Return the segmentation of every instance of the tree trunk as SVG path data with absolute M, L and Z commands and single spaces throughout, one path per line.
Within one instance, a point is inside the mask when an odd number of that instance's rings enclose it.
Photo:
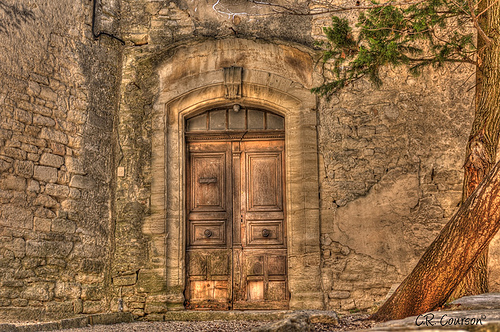
M 497 163 L 484 180 L 461 206 L 434 241 L 428 248 L 412 272 L 401 284 L 396 291 L 372 317 L 379 321 L 403 318 L 424 313 L 444 304 L 446 300 L 460 281 L 477 260 L 479 256 L 487 247 L 491 240 L 500 228 L 500 163 Z
M 478 12 L 486 11 L 479 19 L 479 24 L 492 42 L 489 46 L 484 39 L 478 37 L 478 64 L 476 78 L 476 95 L 475 100 L 476 108 L 475 117 L 470 136 L 466 154 L 464 181 L 462 199 L 463 203 L 488 173 L 495 163 L 500 130 L 500 41 L 498 29 L 500 25 L 500 4 L 494 0 L 479 1 Z M 452 294 L 448 300 L 448 302 L 463 296 L 480 294 L 488 292 L 488 249 L 486 248 Z

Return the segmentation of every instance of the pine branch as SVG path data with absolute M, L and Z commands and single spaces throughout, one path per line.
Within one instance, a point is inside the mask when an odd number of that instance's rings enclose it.
M 465 6 L 473 0 L 429 0 L 413 5 L 397 7 L 387 3 L 359 13 L 357 23 L 354 29 L 347 19 L 334 16 L 330 27 L 323 28 L 327 41 L 323 43 L 323 62 L 329 63 L 331 79 L 312 91 L 323 96 L 329 96 L 365 76 L 378 87 L 382 84 L 379 73 L 380 68 L 387 65 L 398 66 L 407 66 L 412 74 L 419 75 L 425 67 L 432 66 L 439 67 L 446 63 L 464 63 L 477 65 L 474 56 L 477 52 L 472 33 L 460 29 L 465 23 L 464 18 L 470 20 L 470 16 L 464 15 Z M 357 38 L 353 38 L 355 30 L 358 34 Z

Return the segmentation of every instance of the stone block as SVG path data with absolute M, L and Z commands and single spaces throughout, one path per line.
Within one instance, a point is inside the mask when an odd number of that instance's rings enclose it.
M 116 286 L 122 286 L 133 285 L 136 283 L 137 279 L 137 274 L 135 273 L 131 274 L 118 276 L 113 277 L 113 285 Z
M 75 318 L 63 319 L 60 322 L 62 330 L 63 329 L 71 329 L 82 328 L 86 327 L 89 323 L 88 317 L 79 317 Z
M 28 240 L 26 243 L 26 255 L 34 257 L 54 257 L 63 258 L 68 256 L 71 251 L 73 247 L 73 242 L 55 241 L 46 241 Z
M 0 331 L 7 332 L 18 332 L 18 328 L 13 324 L 6 324 L 0 323 Z
M 163 314 L 159 314 L 151 313 L 153 314 L 148 314 L 147 319 L 149 321 L 165 321 L 165 315 Z
M 61 184 L 65 184 L 65 185 L 69 184 L 70 180 L 70 173 L 62 170 L 61 170 L 59 171 L 58 172 L 58 179 L 57 183 Z M 64 165 L 63 168 L 65 168 Z
M 3 282 L 2 283 L 2 288 L 0 288 L 0 298 L 9 298 L 11 299 L 20 297 L 19 296 L 19 290 L 11 286 L 11 280 L 7 280 Z
M 103 302 L 99 301 L 83 301 L 83 310 L 82 312 L 86 314 L 93 314 L 103 312 L 105 311 L 105 305 Z
M 10 140 L 7 140 L 5 144 L 6 147 L 9 147 L 20 148 L 22 144 L 21 141 L 18 140 L 20 136 L 16 135 Z
M 41 266 L 34 269 L 34 272 L 37 277 L 42 278 L 49 278 L 51 277 L 60 275 L 60 274 L 62 270 L 58 267 L 57 266 L 53 266 L 45 265 L 46 266 Z
M 34 175 L 33 177 L 38 180 L 50 183 L 54 183 L 57 181 L 58 177 L 57 169 L 53 167 L 41 166 L 35 166 L 34 169 Z
M 64 163 L 64 158 L 60 156 L 49 153 L 43 153 L 39 161 L 41 165 L 49 166 L 57 168 L 61 167 Z
M 69 197 L 69 198 L 74 199 L 80 199 L 81 197 L 81 191 L 78 189 L 74 188 L 70 188 Z
M 138 276 L 137 285 L 138 292 L 151 293 L 164 291 L 166 282 L 163 276 L 157 272 L 143 269 L 139 271 Z
M 14 196 L 12 192 L 8 190 L 1 190 L 0 188 L 0 203 L 5 204 L 5 203 L 9 203 Z
M 351 297 L 351 293 L 348 291 L 333 291 L 329 293 L 328 296 L 331 299 L 346 299 L 350 297 Z
M 130 312 L 135 316 L 141 317 L 145 316 L 145 313 L 143 309 L 134 309 Z
M 55 126 L 55 121 L 52 119 L 48 117 L 43 116 L 38 114 L 34 114 L 33 119 L 33 124 L 35 125 L 39 125 L 47 127 L 51 127 Z
M 28 300 L 47 301 L 51 300 L 53 297 L 53 293 L 51 290 L 52 284 L 44 282 L 37 282 L 30 285 L 21 293 L 21 297 Z
M 128 304 L 128 307 L 131 309 L 144 309 L 145 307 L 145 303 L 143 302 L 132 302 Z
M 83 301 L 81 299 L 78 299 L 74 300 L 74 312 L 77 313 L 82 313 L 83 311 Z
M 35 82 L 45 85 L 49 85 L 49 80 L 47 77 L 31 72 L 30 75 L 30 79 Z
M 128 323 L 133 321 L 133 316 L 129 313 L 119 312 L 115 312 L 117 313 L 106 313 L 95 315 L 90 316 L 89 319 L 89 323 L 92 325 L 105 325 L 121 323 Z
M 41 89 L 39 95 L 40 98 L 47 101 L 53 101 L 53 102 L 57 101 L 57 92 L 56 94 L 53 90 L 46 86 L 41 86 Z
M 0 225 L 18 228 L 33 229 L 33 215 L 31 210 L 21 207 L 8 204 L 10 205 L 3 205 L 2 207 L 0 219 Z
M 102 246 L 90 244 L 86 244 L 76 243 L 72 254 L 76 257 L 83 258 L 88 258 L 103 257 L 106 251 L 104 247 Z
M 15 112 L 15 119 L 22 122 L 27 124 L 31 124 L 33 119 L 33 117 L 31 113 L 21 109 L 16 109 Z
M 75 149 L 81 149 L 83 145 L 83 138 L 80 136 L 70 136 L 68 146 Z
M 5 148 L 4 149 L 4 155 L 18 160 L 25 160 L 27 156 L 27 155 L 26 151 L 24 151 L 18 148 L 11 147 L 7 147 Z
M 28 153 L 27 155 L 27 159 L 30 161 L 38 161 L 40 156 L 39 154 L 32 153 Z
M 104 264 L 102 260 L 98 259 L 90 259 L 86 258 L 82 260 L 80 267 L 80 271 L 87 274 L 100 274 L 104 269 Z
M 5 179 L 0 180 L 0 189 L 7 190 L 24 191 L 26 188 L 26 180 L 24 177 L 20 177 L 13 175 L 9 174 Z
M 89 285 L 83 285 L 81 294 L 81 298 L 85 301 L 87 300 L 96 301 L 101 300 L 104 296 L 104 291 L 102 287 L 103 286 L 96 286 L 92 285 L 88 286 Z
M 47 218 L 43 218 L 35 217 L 34 220 L 34 229 L 35 231 L 46 232 L 50 232 L 52 220 Z
M 34 169 L 34 165 L 32 161 L 17 161 L 16 160 L 14 169 L 15 167 L 16 174 L 17 174 L 26 178 L 31 178 L 33 175 Z
M 86 176 L 78 175 L 73 175 L 70 182 L 70 187 L 82 189 L 92 189 L 95 185 L 94 181 L 90 178 Z
M 12 299 L 11 302 L 14 307 L 26 307 L 28 305 L 29 301 L 25 299 L 22 299 L 18 298 L 16 299 Z M 1 329 L 0 327 L 0 331 L 2 331 Z
M 54 184 L 50 183 L 45 186 L 45 188 L 44 193 L 52 196 L 59 197 L 68 197 L 69 195 L 70 189 L 68 186 L 64 185 Z
M 49 302 L 45 304 L 45 307 L 48 312 L 57 313 L 59 314 L 64 313 L 68 314 L 69 313 L 73 314 L 74 312 L 74 305 L 73 301 L 65 301 L 61 302 Z
M 83 165 L 80 160 L 74 157 L 72 157 L 66 156 L 65 160 L 65 164 L 68 172 L 75 174 L 81 175 L 85 175 L 87 173 L 85 173 Z
M 36 146 L 31 144 L 23 143 L 22 142 L 21 147 L 22 150 L 32 154 L 37 154 L 39 152 L 39 148 Z
M 43 127 L 41 132 L 40 134 L 40 138 L 49 140 L 50 141 L 54 141 L 58 143 L 64 144 L 68 144 L 68 136 L 64 133 L 60 131 L 53 129 L 45 127 Z
M 54 142 L 50 142 L 50 144 L 49 145 L 52 151 L 52 154 L 63 156 L 66 154 L 66 149 L 65 145 L 58 143 Z
M 57 218 L 52 221 L 51 230 L 51 231 L 55 232 L 64 233 L 68 233 L 70 234 L 75 232 L 76 230 L 76 224 L 72 221 L 62 218 Z
M 12 241 L 5 243 L 4 246 L 7 250 L 11 250 L 16 258 L 22 258 L 24 257 L 26 253 L 26 249 L 25 240 L 22 238 L 17 238 L 17 237 L 12 239 Z
M 4 172 L 8 170 L 12 165 L 12 162 L 11 162 L 4 160 L 0 159 L 0 172 Z
M 167 303 L 165 302 L 146 302 L 145 304 L 144 311 L 146 314 L 155 313 L 163 313 L 167 311 L 168 309 Z
M 45 207 L 51 208 L 56 207 L 58 206 L 58 202 L 56 200 L 49 196 L 44 194 L 39 194 L 33 203 L 35 205 L 41 205 Z

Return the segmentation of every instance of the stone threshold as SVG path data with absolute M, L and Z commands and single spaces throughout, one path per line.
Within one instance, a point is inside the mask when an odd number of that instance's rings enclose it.
M 84 316 L 63 319 L 54 321 L 31 323 L 0 323 L 0 332 L 24 332 L 47 331 L 75 328 L 79 328 L 97 325 L 107 325 L 112 324 L 134 322 L 133 314 L 121 312 L 119 313 L 111 313 L 95 314 Z
M 283 319 L 287 315 L 295 311 L 292 310 L 240 310 L 220 311 L 198 310 L 183 310 L 181 311 L 171 311 L 161 314 L 148 314 L 144 320 L 151 321 L 206 321 L 215 320 L 230 321 L 234 320 L 249 321 L 271 321 Z

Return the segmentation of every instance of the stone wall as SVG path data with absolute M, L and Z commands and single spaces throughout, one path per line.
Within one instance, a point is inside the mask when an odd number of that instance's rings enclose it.
M 91 30 L 92 2 L 86 0 L 76 1 L 17 1 L 2 0 L 0 4 L 0 78 L 0 307 L 27 308 L 69 313 L 85 313 L 102 312 L 107 307 L 105 293 L 109 272 L 112 230 L 110 219 L 113 175 L 112 143 L 113 119 L 116 108 L 121 44 L 109 39 L 94 40 Z M 113 28 L 110 17 L 118 11 L 117 3 L 107 2 L 108 28 Z M 105 22 L 97 21 L 102 27 Z
M 319 132 L 323 173 L 321 185 L 323 228 L 323 281 L 329 307 L 347 310 L 358 308 L 365 309 L 384 299 L 392 285 L 396 285 L 409 273 L 425 250 L 455 210 L 460 201 L 463 175 L 462 167 L 466 142 L 472 116 L 472 94 L 469 90 L 472 82 L 464 83 L 464 78 L 471 74 L 471 69 L 456 66 L 426 72 L 422 78 L 415 79 L 401 69 L 391 69 L 386 72 L 383 87 L 375 92 L 365 83 L 359 83 L 321 106 Z
M 329 101 L 321 99 L 317 108 L 317 126 L 319 155 L 322 259 L 320 264 L 324 307 L 345 310 L 370 308 L 383 300 L 391 288 L 399 283 L 410 271 L 422 253 L 454 211 L 460 199 L 463 153 L 472 117 L 472 68 L 451 66 L 441 69 L 427 71 L 422 78 L 414 78 L 402 69 L 388 69 L 382 89 L 378 90 L 366 82 L 360 82 Z M 183 253 L 178 251 L 175 262 L 164 261 L 170 251 L 182 247 L 182 233 L 167 220 L 165 227 L 151 227 L 151 220 L 155 218 L 154 178 L 158 171 L 147 162 L 154 159 L 155 144 L 167 144 L 151 134 L 158 125 L 154 114 L 165 110 L 154 108 L 162 91 L 182 92 L 184 88 L 162 85 L 155 76 L 161 64 L 174 57 L 174 50 L 212 39 L 259 39 L 265 43 L 299 43 L 314 52 L 313 41 L 323 38 L 321 28 L 329 23 L 329 17 L 282 17 L 268 14 L 273 10 L 265 6 L 250 6 L 242 2 L 219 1 L 215 7 L 212 3 L 180 1 L 144 1 L 123 2 L 123 15 L 135 18 L 128 24 L 122 24 L 123 34 L 133 44 L 125 49 L 123 72 L 120 126 L 123 156 L 119 155 L 126 174 L 118 183 L 117 253 L 115 260 L 115 304 L 123 301 L 128 309 L 139 315 L 157 313 L 168 309 L 165 302 L 182 300 L 182 296 L 164 295 L 181 292 L 168 286 L 168 271 L 174 266 L 181 266 L 178 278 L 182 279 Z M 199 76 L 199 68 L 190 60 L 173 66 L 170 74 L 179 78 Z M 253 65 L 243 57 L 228 61 L 227 65 Z M 132 243 L 137 255 L 127 254 L 130 247 L 124 243 Z M 172 201 L 165 204 L 178 204 L 178 197 L 170 197 Z M 220 56 L 227 56 L 223 49 Z M 255 62 L 263 61 L 257 56 Z
M 154 319 L 157 314 L 183 308 L 184 257 L 182 228 L 171 221 L 182 219 L 182 176 L 172 177 L 168 170 L 184 168 L 179 151 L 166 151 L 170 143 L 184 140 L 181 132 L 164 130 L 171 125 L 165 103 L 175 97 L 185 104 L 194 103 L 196 89 L 222 83 L 222 67 L 242 65 L 246 82 L 296 98 L 298 103 L 315 98 L 301 94 L 322 81 L 318 53 L 313 41 L 322 39 L 322 27 L 329 24 L 329 16 L 271 16 L 273 8 L 240 1 L 99 0 L 96 30 L 117 34 L 126 41 L 125 47 L 105 34 L 97 42 L 91 34 L 92 1 L 0 1 L 0 40 L 5 47 L 0 56 L 0 206 L 0 306 L 89 313 L 121 310 Z M 421 79 L 412 77 L 402 69 L 387 68 L 381 90 L 362 80 L 331 99 L 317 99 L 317 104 L 300 110 L 308 120 L 301 124 L 315 132 L 294 151 L 313 149 L 314 159 L 307 154 L 307 167 L 317 167 L 318 181 L 307 186 L 313 197 L 301 196 L 302 211 L 310 211 L 302 230 L 294 225 L 294 232 L 305 237 L 297 247 L 304 255 L 291 254 L 290 260 L 317 272 L 307 277 L 320 281 L 316 302 L 299 300 L 297 306 L 315 305 L 330 309 L 350 310 L 371 308 L 381 302 L 392 287 L 402 281 L 457 206 L 460 196 L 465 145 L 473 113 L 471 68 L 453 66 L 427 71 Z M 491 290 L 499 291 L 499 265 L 491 265 Z M 492 262 L 498 261 L 498 243 L 491 248 Z M 260 44 L 262 53 L 248 49 Z M 204 89 L 199 96 L 213 96 Z

